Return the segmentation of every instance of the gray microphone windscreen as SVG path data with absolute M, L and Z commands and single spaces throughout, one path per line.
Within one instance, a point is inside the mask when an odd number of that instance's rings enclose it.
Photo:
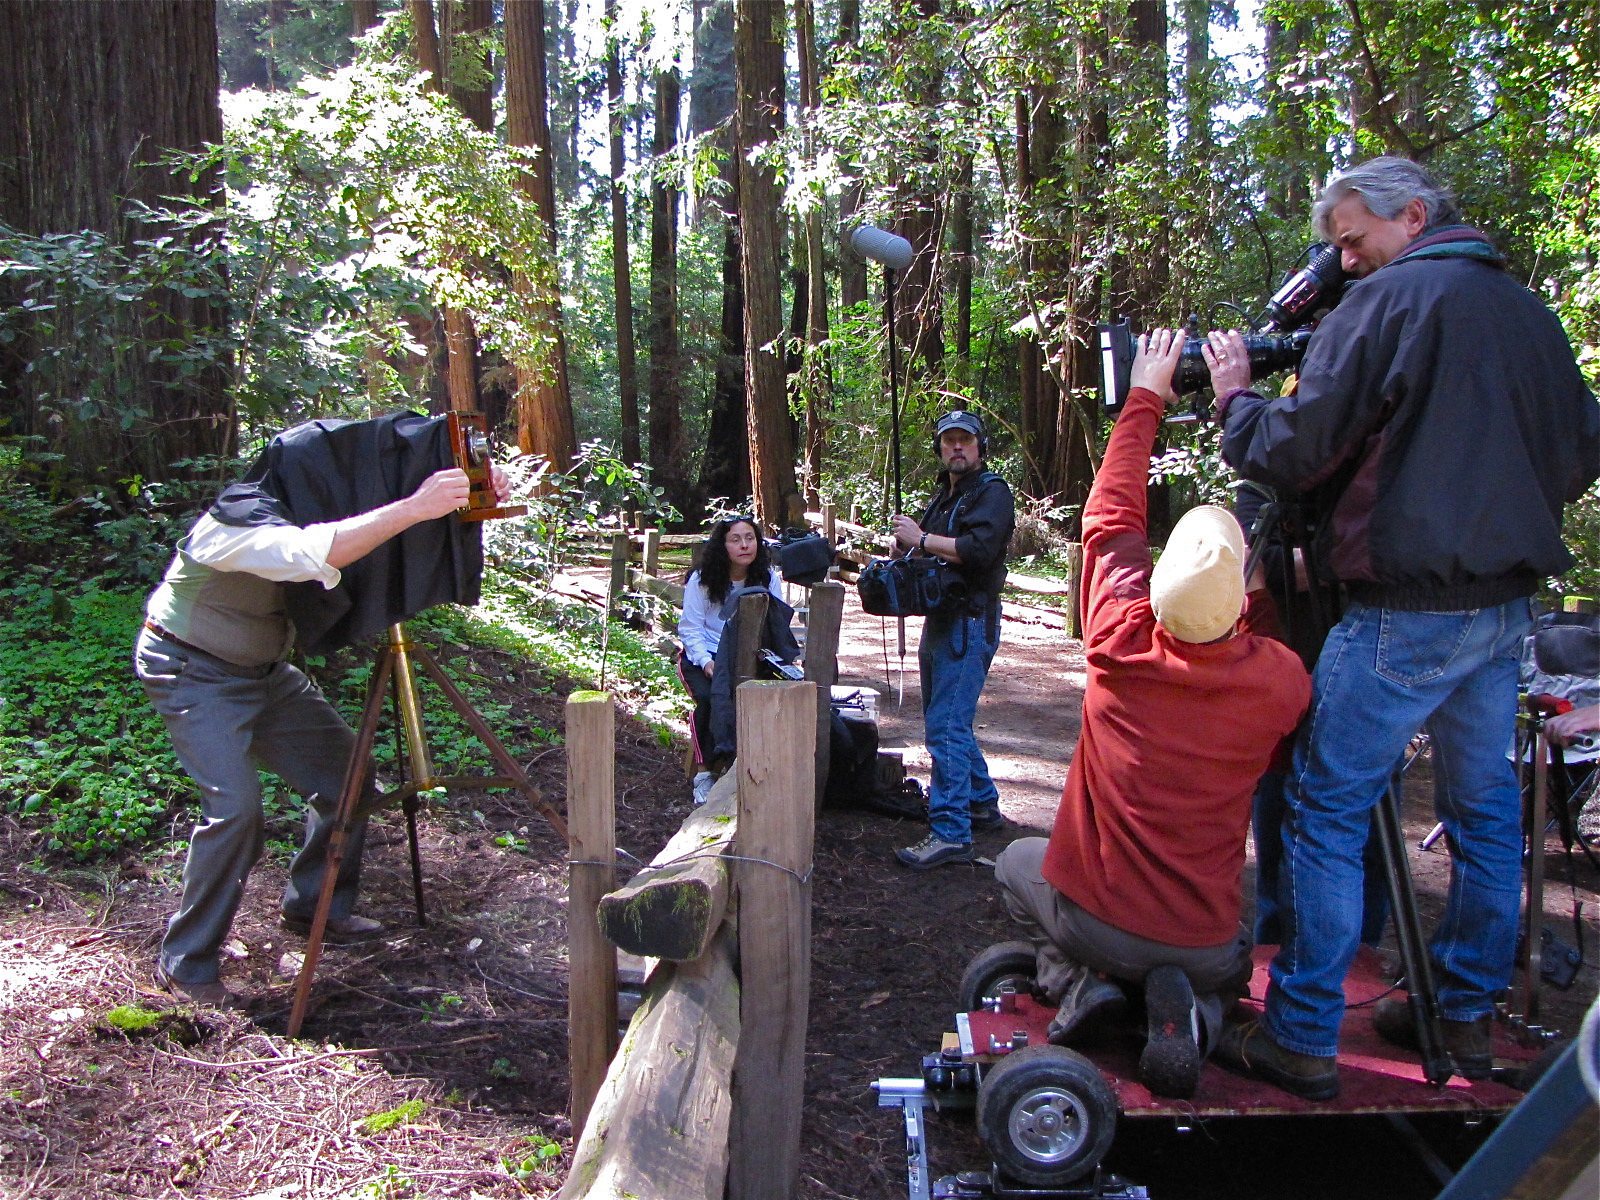
M 852 248 L 863 257 L 880 263 L 895 270 L 904 270 L 911 262 L 914 255 L 912 244 L 906 239 L 882 229 L 864 224 L 853 231 L 850 240 Z

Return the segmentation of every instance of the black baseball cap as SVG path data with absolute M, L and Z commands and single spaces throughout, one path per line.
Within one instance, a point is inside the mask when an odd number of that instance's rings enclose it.
M 940 418 L 936 427 L 936 437 L 941 437 L 948 430 L 959 429 L 967 432 L 980 439 L 984 436 L 983 424 L 976 414 L 962 410 L 955 410 Z

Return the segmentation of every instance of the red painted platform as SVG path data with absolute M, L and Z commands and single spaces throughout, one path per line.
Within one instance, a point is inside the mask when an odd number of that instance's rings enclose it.
M 1439 1088 L 1425 1081 L 1418 1056 L 1381 1040 L 1371 1028 L 1370 1013 L 1377 1000 L 1391 993 L 1377 954 L 1364 946 L 1345 982 L 1346 1011 L 1341 1030 L 1339 1062 L 1341 1090 L 1337 1099 L 1321 1103 L 1301 1099 L 1268 1083 L 1234 1074 L 1208 1061 L 1193 1099 L 1182 1101 L 1155 1097 L 1134 1076 L 1141 1043 L 1136 1032 L 1076 1048 L 1093 1062 L 1118 1094 L 1125 1117 L 1459 1112 L 1501 1113 L 1515 1106 L 1524 1093 L 1494 1080 L 1471 1082 L 1455 1077 Z M 1011 1013 L 979 1011 L 967 1015 L 975 1048 L 1009 1040 L 1014 1030 L 1027 1030 L 1029 1044 L 1044 1044 L 1053 1011 L 1026 995 L 1018 995 Z M 1513 1066 L 1536 1057 L 1537 1050 L 1521 1047 L 1498 1024 L 1495 1028 L 1495 1064 Z M 1256 947 L 1250 998 L 1241 1003 L 1258 1011 L 1267 986 L 1267 967 L 1277 947 Z

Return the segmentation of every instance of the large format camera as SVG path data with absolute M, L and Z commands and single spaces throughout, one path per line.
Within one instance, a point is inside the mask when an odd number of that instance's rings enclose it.
M 1311 324 L 1339 301 L 1345 281 L 1339 249 L 1329 244 L 1318 243 L 1309 248 L 1307 264 L 1292 274 L 1271 298 L 1243 340 L 1249 356 L 1252 381 L 1299 365 L 1311 336 Z M 1131 322 L 1124 320 L 1099 326 L 1101 360 L 1100 393 L 1102 405 L 1114 415 L 1121 410 L 1129 389 L 1129 375 L 1136 348 Z M 1202 354 L 1203 339 L 1193 317 L 1172 384 L 1179 395 L 1201 392 L 1210 385 L 1210 375 Z M 1198 409 L 1189 419 L 1198 419 Z

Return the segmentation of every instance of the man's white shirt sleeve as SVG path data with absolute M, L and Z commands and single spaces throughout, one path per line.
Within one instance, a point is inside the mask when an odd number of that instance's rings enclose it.
M 275 525 L 240 527 L 224 525 L 206 514 L 195 524 L 182 547 L 191 560 L 218 571 L 248 573 L 273 582 L 320 581 L 327 590 L 338 586 L 342 573 L 327 562 L 335 536 L 335 525 L 328 523 L 305 526 Z

